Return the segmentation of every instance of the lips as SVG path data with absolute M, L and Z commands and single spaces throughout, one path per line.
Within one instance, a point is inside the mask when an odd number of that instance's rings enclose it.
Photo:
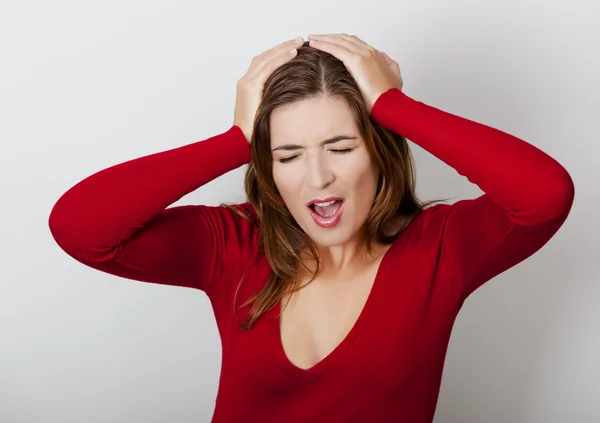
M 308 206 L 310 207 L 311 206 L 315 203 L 323 203 L 331 201 L 342 201 L 344 200 L 340 197 L 327 197 L 323 199 L 314 199 L 308 202 L 307 205 Z
M 335 212 L 328 216 L 323 216 L 318 213 L 314 210 L 314 206 L 307 207 L 311 216 L 317 225 L 324 228 L 330 228 L 335 226 L 340 223 L 345 205 L 343 199 Z

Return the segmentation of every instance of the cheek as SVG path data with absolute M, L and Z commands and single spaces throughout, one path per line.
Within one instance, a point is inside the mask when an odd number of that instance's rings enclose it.
M 344 174 L 343 178 L 346 182 L 348 186 L 352 187 L 356 190 L 360 191 L 361 194 L 365 194 L 372 189 L 376 189 L 378 176 L 377 169 L 372 164 L 368 156 L 364 155 L 358 156 L 351 162 L 345 163 L 343 167 L 340 168 L 340 174 Z
M 289 204 L 289 203 L 299 191 L 299 183 L 298 172 L 294 172 L 288 169 L 283 166 L 273 166 L 273 179 L 276 186 L 281 196 L 285 202 Z
M 356 216 L 361 219 L 368 214 L 371 208 L 377 192 L 378 176 L 378 171 L 369 165 L 357 170 L 352 174 L 353 188 L 353 199 Z

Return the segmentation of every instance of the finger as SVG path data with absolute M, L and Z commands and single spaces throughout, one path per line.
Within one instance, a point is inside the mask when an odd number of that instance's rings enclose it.
M 312 33 L 308 35 L 309 40 L 310 39 L 323 40 L 332 42 L 334 40 L 343 40 L 350 43 L 354 44 L 359 47 L 364 47 L 368 46 L 364 42 L 354 35 L 350 35 L 341 33 L 329 34 L 316 34 Z
M 356 56 L 357 50 L 355 46 L 351 51 L 345 46 L 339 43 L 332 42 L 321 40 L 309 40 L 309 45 L 326 52 L 331 54 L 340 60 L 344 63 L 350 63 L 352 56 Z
M 386 65 L 390 66 L 393 64 L 393 60 L 384 52 L 383 51 L 379 51 L 386 64 Z
M 385 64 L 390 68 L 398 73 L 399 73 L 399 64 L 395 61 L 388 55 L 384 52 L 380 51 L 381 56 L 384 60 Z
M 268 60 L 269 58 L 279 54 L 283 51 L 286 51 L 291 49 L 300 47 L 304 41 L 302 37 L 297 37 L 286 41 L 264 52 L 262 55 L 264 57 Z
M 356 49 L 371 49 L 371 46 L 359 38 L 353 35 L 343 34 L 309 34 L 308 38 L 310 39 L 326 41 L 343 45 L 350 50 L 352 50 L 351 46 L 355 46 Z
M 272 57 L 269 61 L 265 61 L 262 66 L 257 69 L 256 75 L 262 83 L 272 74 L 274 70 L 278 68 L 293 58 L 297 55 L 297 49 L 290 49 L 281 51 L 276 55 Z
M 291 40 L 288 40 L 272 48 L 265 51 L 259 55 L 253 58 L 253 63 L 257 64 L 259 68 L 264 64 L 261 62 L 269 61 L 273 57 L 279 55 L 283 51 L 287 51 L 293 48 L 298 48 L 302 45 L 303 41 L 302 37 L 298 37 Z
M 253 77 L 264 69 L 273 59 L 277 60 L 287 55 L 291 57 L 295 56 L 298 51 L 291 52 L 291 50 L 299 48 L 304 42 L 301 36 L 294 39 L 286 41 L 264 52 L 258 56 L 255 56 L 252 61 L 248 71 L 248 75 Z
M 304 41 L 302 37 L 296 37 L 296 38 L 286 41 L 277 46 L 270 50 L 275 51 L 285 49 L 289 49 L 291 44 L 292 47 L 290 48 L 294 48 L 301 45 Z

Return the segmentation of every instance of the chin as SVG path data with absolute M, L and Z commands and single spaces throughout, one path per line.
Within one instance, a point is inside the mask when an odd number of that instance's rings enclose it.
M 309 234 L 310 238 L 312 239 L 314 243 L 320 247 L 332 247 L 342 245 L 350 238 L 347 234 L 340 233 L 338 234 L 317 234 L 313 235 Z
M 350 226 L 341 222 L 336 227 L 328 228 L 323 228 L 318 226 L 312 220 L 306 223 L 307 226 L 302 227 L 315 244 L 321 247 L 330 247 L 342 245 L 350 240 L 353 235 Z

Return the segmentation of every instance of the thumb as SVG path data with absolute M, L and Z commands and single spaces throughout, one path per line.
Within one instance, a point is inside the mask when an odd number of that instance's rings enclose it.
M 383 59 L 385 64 L 394 71 L 397 75 L 401 77 L 401 73 L 400 68 L 397 62 L 396 62 L 384 52 L 380 50 L 380 53 Z
M 380 51 L 380 53 L 386 64 L 386 65 L 390 66 L 393 62 L 393 60 L 385 53 L 386 52 Z

